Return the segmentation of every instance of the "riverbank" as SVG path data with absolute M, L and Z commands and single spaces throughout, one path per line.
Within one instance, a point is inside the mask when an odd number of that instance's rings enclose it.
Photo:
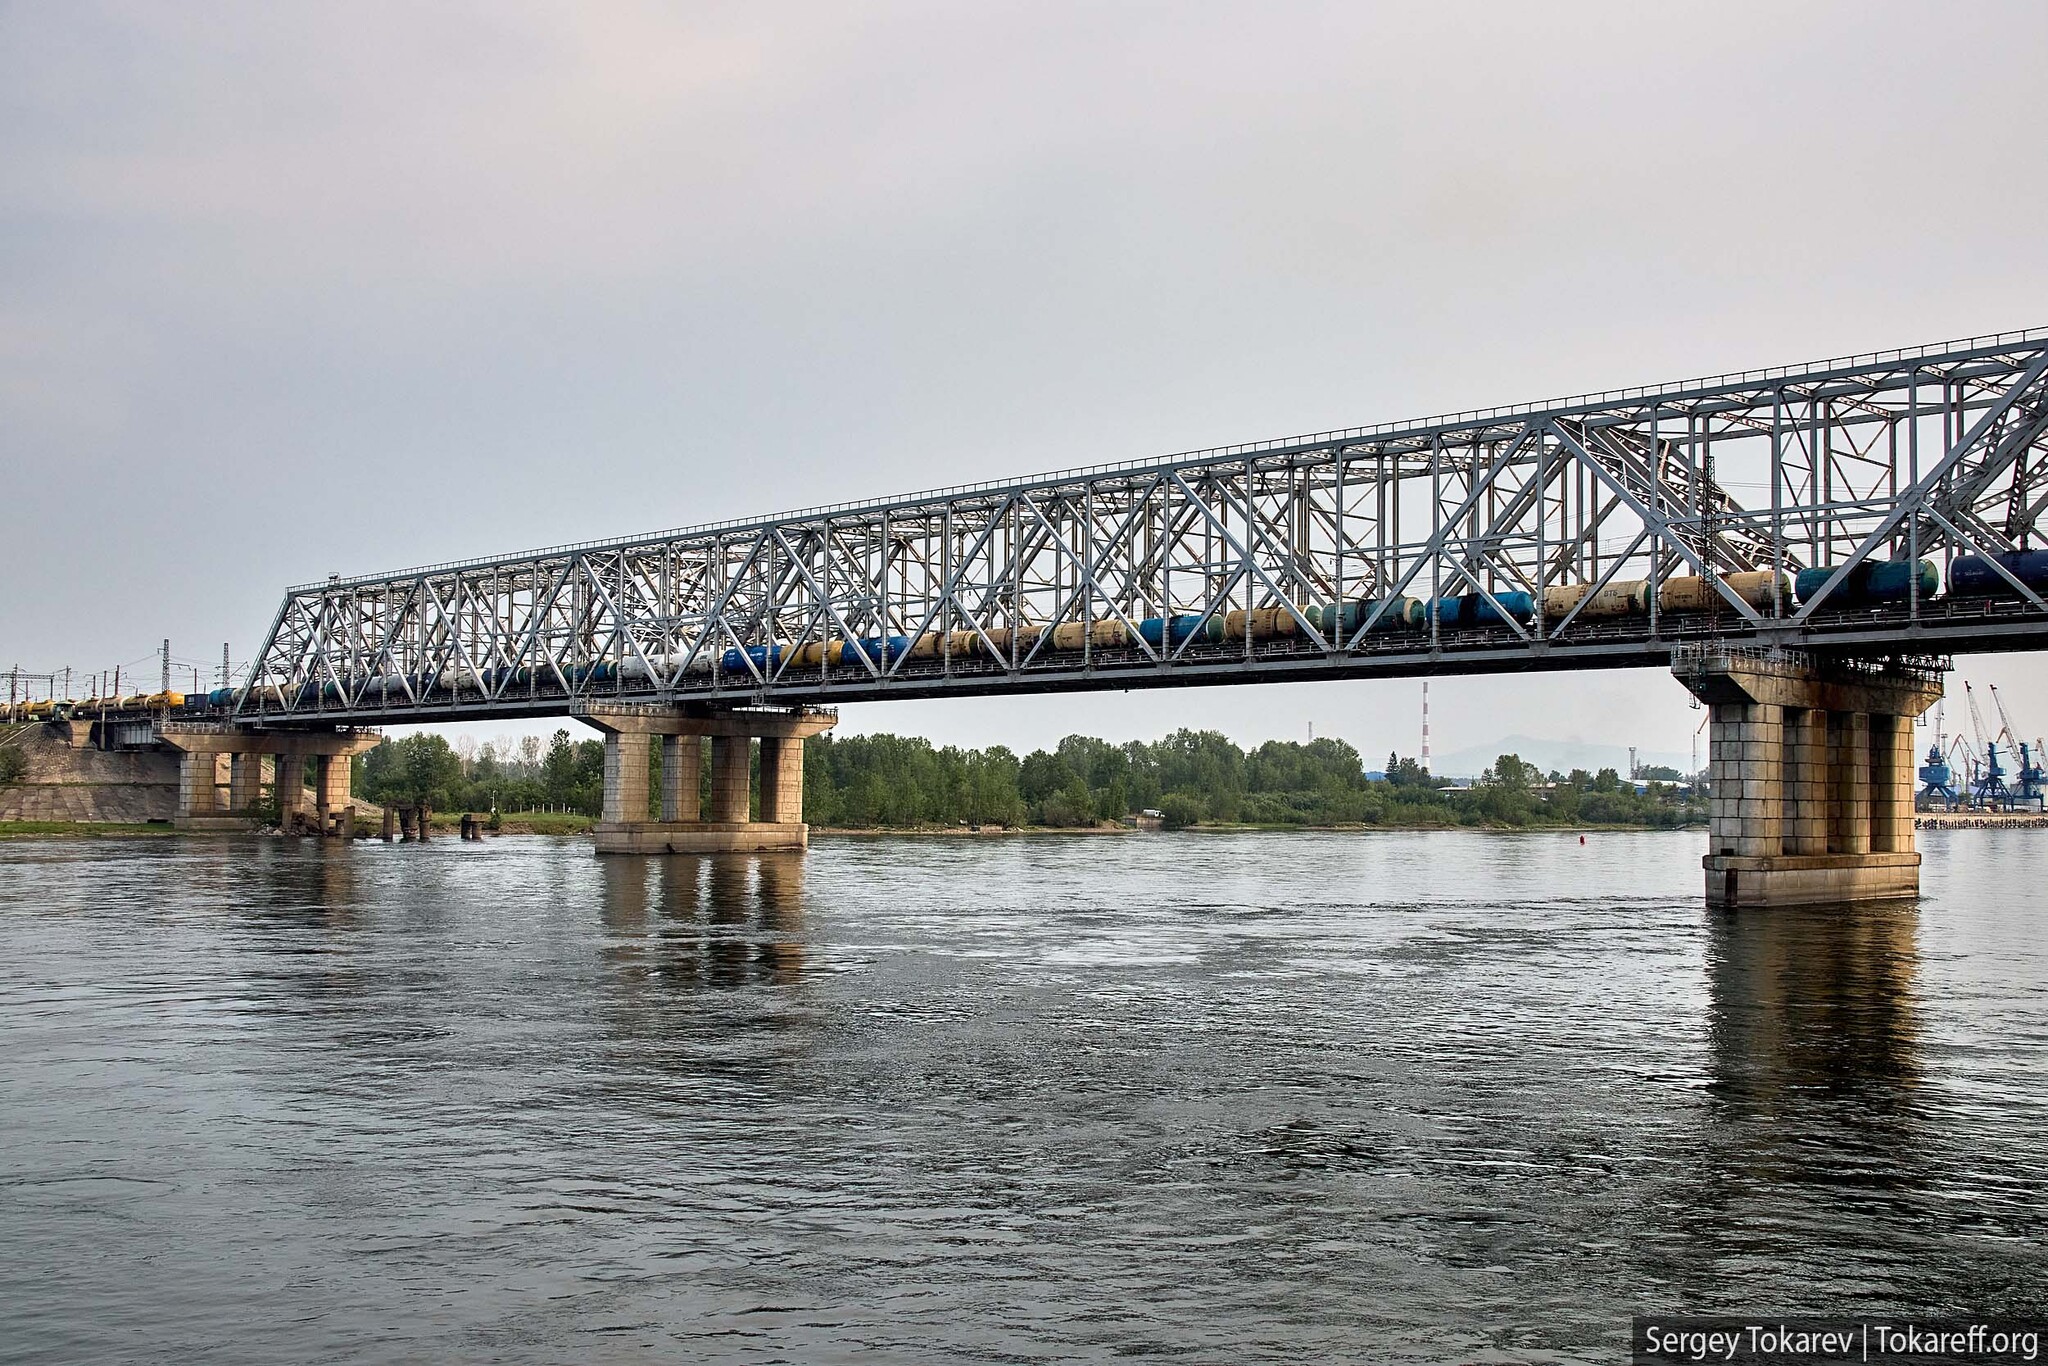
M 1042 835 L 1123 835 L 1139 833 L 1139 828 L 1119 825 L 1102 825 L 1085 827 L 1001 826 L 992 824 L 979 826 L 840 827 L 811 826 L 811 837 L 838 837 L 861 838 L 888 837 L 983 838 Z
M 1657 827 L 1630 825 L 1554 825 L 1530 826 L 1384 823 L 1376 824 L 1232 824 L 1192 825 L 1174 833 L 1213 835 L 1252 833 L 1351 833 L 1471 830 L 1487 833 L 1556 833 L 1629 832 L 1667 828 L 1697 829 L 1701 826 Z M 1161 832 L 1162 828 L 1155 820 L 1133 826 L 1112 824 L 1084 827 L 1014 826 L 833 827 L 812 826 L 812 838 L 993 838 L 1043 836 L 1118 836 Z M 0 821 L 0 839 L 79 837 L 162 837 L 182 833 L 168 822 L 112 823 L 73 821 Z M 485 836 L 532 835 L 568 837 L 589 835 L 595 818 L 575 813 L 515 813 L 501 815 L 497 826 L 484 825 Z M 430 825 L 435 838 L 458 836 L 462 813 L 433 813 Z M 1976 822 L 1949 820 L 1941 824 L 2048 825 L 2048 819 L 2035 817 Z M 357 838 L 377 838 L 374 829 L 361 825 Z
M 68 821 L 0 821 L 0 839 L 18 839 L 85 836 L 90 837 L 161 837 L 178 833 L 169 823 L 123 823 Z

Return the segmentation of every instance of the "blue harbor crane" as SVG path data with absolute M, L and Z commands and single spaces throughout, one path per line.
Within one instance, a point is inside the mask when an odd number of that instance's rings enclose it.
M 1922 786 L 1916 798 L 1916 808 L 1925 811 L 1937 809 L 1954 810 L 1960 799 L 1954 785 L 1954 772 L 1949 763 L 1944 739 L 1945 721 L 1945 705 L 1938 702 L 1935 711 L 1935 733 L 1933 741 L 1918 772 L 1918 777 Z
M 1972 806 L 1984 810 L 2009 810 L 2013 804 L 2013 792 L 2005 781 L 2006 771 L 1999 759 L 1998 736 L 1987 737 L 1972 685 L 1965 681 L 1965 689 L 1972 726 L 1973 741 L 1984 757 L 1981 766 L 1974 763 L 1970 791 Z
M 1917 799 L 1917 804 L 1921 810 L 1945 809 L 1954 811 L 1959 799 L 1953 784 L 1954 774 L 1945 757 L 1938 738 L 1926 754 L 1926 760 L 1918 770 L 1918 776 L 1922 786 Z
M 1989 685 L 2002 728 L 2001 735 L 2008 747 L 2008 753 L 2017 755 L 2016 783 L 2010 790 L 2012 804 L 2038 811 L 2044 808 L 2044 794 L 2041 746 L 2038 740 L 2030 748 L 2014 726 L 1997 687 Z

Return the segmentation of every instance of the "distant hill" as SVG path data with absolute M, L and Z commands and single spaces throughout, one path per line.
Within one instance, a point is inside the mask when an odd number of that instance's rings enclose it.
M 1627 746 L 1576 740 L 1543 739 L 1524 735 L 1513 735 L 1494 741 L 1432 756 L 1431 771 L 1438 776 L 1454 778 L 1476 777 L 1502 754 L 1512 753 L 1546 771 L 1568 772 L 1577 767 L 1592 773 L 1609 767 L 1626 777 L 1629 756 Z M 1636 760 L 1643 765 L 1664 765 L 1684 773 L 1693 762 L 1690 753 L 1640 750 Z M 1701 748 L 1701 763 L 1705 762 L 1705 744 Z

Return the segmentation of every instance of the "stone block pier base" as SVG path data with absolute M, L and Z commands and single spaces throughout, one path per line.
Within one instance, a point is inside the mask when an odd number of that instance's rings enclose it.
M 1747 907 L 1911 897 L 1918 895 L 1920 856 L 1914 848 L 1914 720 L 1941 696 L 1943 663 L 1919 661 L 1820 661 L 1792 652 L 1709 648 L 1680 656 L 1673 671 L 1692 693 L 1710 707 L 1710 839 L 1704 863 L 1707 902 L 1714 906 Z
M 806 847 L 809 829 L 803 821 L 803 741 L 836 725 L 836 713 L 813 708 L 714 708 L 698 704 L 668 706 L 591 703 L 573 714 L 604 733 L 605 755 L 603 815 L 593 831 L 597 853 L 716 853 Z M 655 744 L 660 744 L 662 788 L 658 813 L 652 809 L 651 760 Z M 758 819 L 755 814 L 753 746 L 759 741 Z M 708 742 L 710 768 L 707 800 L 703 773 L 704 749 Z

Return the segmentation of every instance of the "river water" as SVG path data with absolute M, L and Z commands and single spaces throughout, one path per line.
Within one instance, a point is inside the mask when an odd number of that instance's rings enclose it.
M 48 1361 L 1084 1362 L 1150 1353 L 1190 1362 L 1614 1360 L 1633 1311 L 2048 1311 L 2048 951 L 2042 931 L 2042 833 L 1923 832 L 1925 898 L 1910 906 L 1710 914 L 1700 906 L 1697 833 L 1262 835 L 820 840 L 806 856 L 598 860 L 581 841 L 522 838 L 354 848 L 258 839 L 78 840 L 0 843 L 0 1359 Z

